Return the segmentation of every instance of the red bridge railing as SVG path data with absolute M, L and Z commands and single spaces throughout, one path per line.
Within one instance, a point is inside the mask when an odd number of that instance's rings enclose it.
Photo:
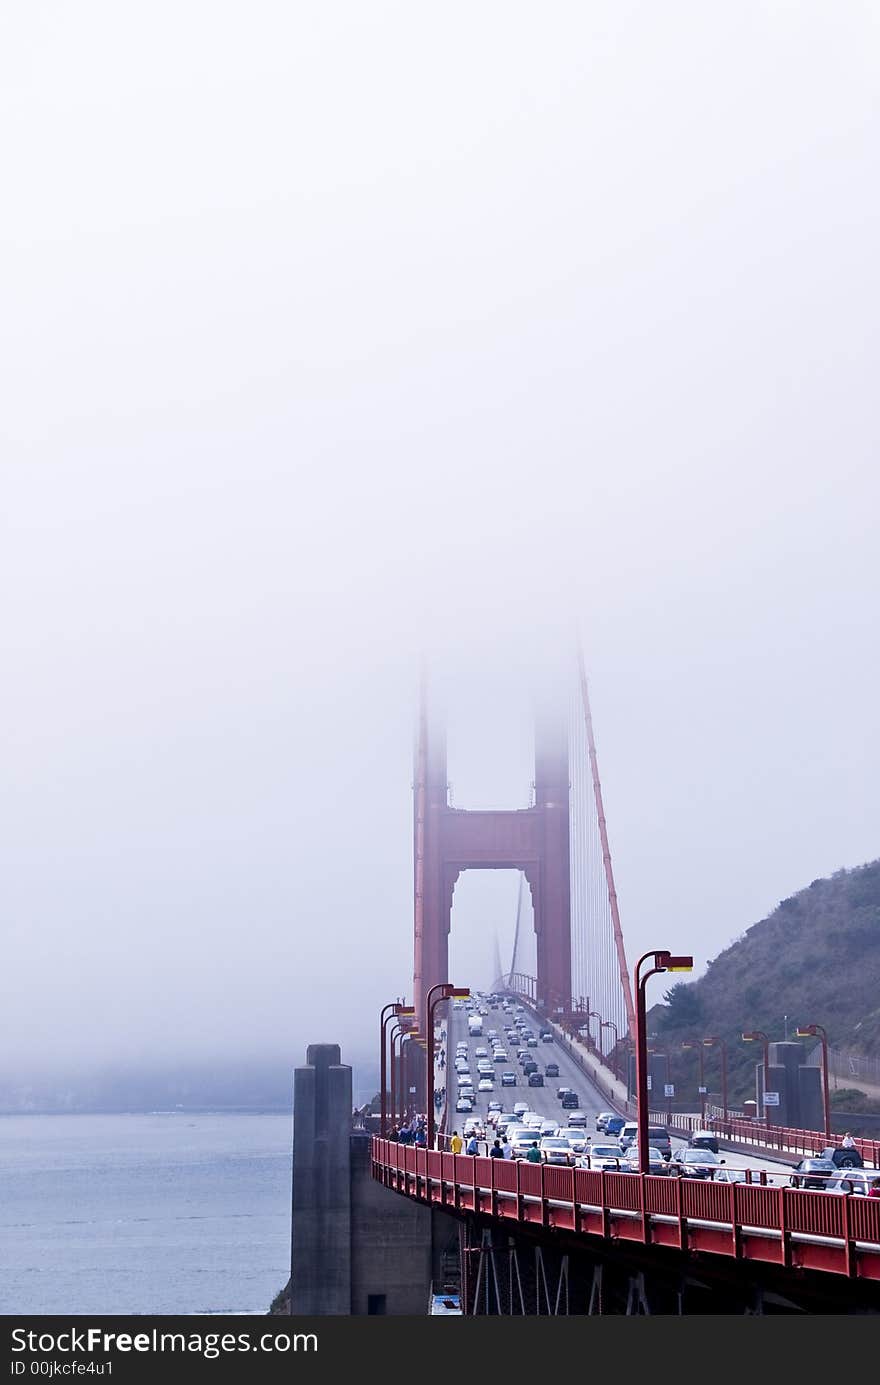
M 499 1220 L 569 1231 L 587 1237 L 613 1238 L 778 1265 L 787 1269 L 818 1271 L 880 1283 L 880 1199 L 765 1186 L 602 1171 L 429 1151 L 373 1136 L 372 1177 L 399 1194 L 455 1211 L 479 1212 Z
M 735 1142 L 751 1144 L 763 1149 L 810 1155 L 816 1154 L 829 1143 L 834 1144 L 839 1138 L 833 1132 L 829 1142 L 822 1132 L 805 1129 L 769 1126 L 760 1120 L 706 1117 L 705 1122 L 694 1116 L 678 1116 L 673 1113 L 672 1128 L 689 1131 L 699 1127 L 712 1130 L 723 1138 Z M 865 1163 L 880 1170 L 880 1141 L 856 1137 L 853 1144 Z M 659 1112 L 655 1118 L 665 1124 L 666 1117 Z

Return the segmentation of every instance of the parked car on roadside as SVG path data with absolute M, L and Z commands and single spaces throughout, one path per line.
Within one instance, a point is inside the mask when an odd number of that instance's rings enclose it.
M 830 1159 L 836 1168 L 842 1169 L 851 1168 L 861 1168 L 865 1165 L 862 1156 L 856 1148 L 828 1146 L 820 1151 L 819 1157 Z

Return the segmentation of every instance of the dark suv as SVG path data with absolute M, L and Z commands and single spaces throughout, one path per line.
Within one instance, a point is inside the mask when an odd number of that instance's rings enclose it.
M 837 1147 L 826 1147 L 819 1154 L 819 1158 L 830 1160 L 836 1168 L 861 1168 L 865 1165 L 863 1159 L 857 1148 Z
M 528 1076 L 528 1087 L 544 1087 L 544 1077 L 539 1071 L 531 1071 Z
M 550 1062 L 545 1066 L 545 1075 L 548 1077 L 559 1077 L 559 1069 L 558 1064 Z
M 575 1109 L 579 1107 L 579 1098 L 576 1092 L 569 1090 L 564 1093 L 561 1102 L 562 1109 Z

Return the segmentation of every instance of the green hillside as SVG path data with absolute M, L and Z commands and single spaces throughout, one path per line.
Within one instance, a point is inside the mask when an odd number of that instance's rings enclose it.
M 741 1042 L 741 1031 L 764 1030 L 772 1041 L 785 1038 L 785 1015 L 790 1038 L 798 1024 L 818 1023 L 826 1028 L 830 1046 L 880 1056 L 880 860 L 852 870 L 841 870 L 782 901 L 773 913 L 753 926 L 708 964 L 707 972 L 698 981 L 671 986 L 662 1004 L 652 1007 L 648 1026 L 670 1050 L 683 1083 L 688 1080 L 688 1064 L 695 1063 L 696 1055 L 678 1049 L 682 1039 L 719 1035 L 727 1040 L 731 1100 L 753 1095 L 754 1063 L 761 1058 L 760 1045 Z M 704 1049 L 707 1086 L 718 1091 L 718 1059 L 710 1049 Z

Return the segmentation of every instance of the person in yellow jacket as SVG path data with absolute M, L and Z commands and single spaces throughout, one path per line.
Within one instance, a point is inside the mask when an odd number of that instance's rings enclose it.
M 453 1154 L 460 1154 L 464 1143 L 457 1131 L 453 1131 L 450 1141 L 450 1149 Z

